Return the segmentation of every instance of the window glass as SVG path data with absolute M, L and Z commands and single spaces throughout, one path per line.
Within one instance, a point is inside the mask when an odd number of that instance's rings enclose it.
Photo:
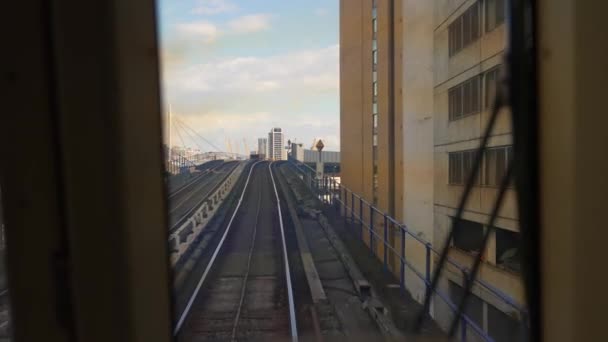
M 497 88 L 499 71 L 499 67 L 496 67 L 491 70 L 485 73 L 485 104 L 486 108 L 491 108 L 492 104 L 493 104 Z
M 520 233 L 500 228 L 495 228 L 496 250 L 496 264 L 499 266 L 512 271 L 520 272 L 521 268 L 520 261 L 520 252 L 519 248 L 520 244 Z
M 471 13 L 471 34 L 472 38 L 471 41 L 473 41 L 480 37 L 480 31 L 479 26 L 480 28 L 479 6 L 477 2 L 472 8 Z
M 486 16 L 485 20 L 486 24 L 486 32 L 492 31 L 494 29 L 504 22 L 505 16 L 505 4 L 504 0 L 487 0 L 485 6 L 485 10 Z
M 477 76 L 473 78 L 472 83 L 471 105 L 472 112 L 474 113 L 479 112 L 480 108 L 480 93 L 481 89 L 480 84 L 480 78 L 481 77 Z
M 465 46 L 469 44 L 472 40 L 472 28 L 471 13 L 472 12 L 468 11 L 462 16 L 462 24 L 463 40 L 463 44 L 461 45 Z
M 517 342 L 526 340 L 522 334 L 523 327 L 517 318 L 512 316 L 518 314 L 513 312 L 514 313 L 509 314 L 499 310 L 492 305 L 488 304 L 487 306 L 488 334 L 497 342 Z
M 484 172 L 485 176 L 484 181 L 485 185 L 492 186 L 499 186 L 503 178 L 506 174 L 507 168 L 509 161 L 509 154 L 511 150 L 511 146 L 507 146 L 505 147 L 491 148 L 485 151 L 484 162 Z
M 463 219 L 458 226 L 458 229 L 454 230 L 453 246 L 463 251 L 471 253 L 479 253 L 483 238 L 484 230 L 483 225 L 480 223 Z
M 473 93 L 472 85 L 474 85 L 470 81 L 463 84 L 463 99 L 464 104 L 463 113 L 467 114 L 471 113 L 472 109 L 471 105 L 472 91 Z
M 455 120 L 467 115 L 479 112 L 480 108 L 481 90 L 481 84 L 479 76 L 476 76 L 456 86 L 449 90 L 448 100 L 449 102 L 448 107 L 450 120 Z
M 450 177 L 449 184 L 463 184 L 463 152 L 454 152 L 449 154 L 449 166 L 450 170 L 449 171 Z
M 449 56 L 452 56 L 475 41 L 480 37 L 480 31 L 479 27 L 480 23 L 479 8 L 479 4 L 475 3 L 459 17 L 454 20 L 448 27 L 448 45 Z
M 473 295 L 468 297 L 467 308 L 465 312 L 469 318 L 473 320 L 478 326 L 483 326 L 483 302 L 477 296 Z M 459 285 L 452 281 L 449 281 L 449 290 L 450 296 L 453 302 L 458 303 L 462 297 L 464 293 L 463 288 Z

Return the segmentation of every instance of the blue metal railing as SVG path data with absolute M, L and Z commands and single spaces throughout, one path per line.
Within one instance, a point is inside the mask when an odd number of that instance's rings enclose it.
M 406 287 L 405 271 L 406 267 L 410 270 L 424 283 L 425 289 L 429 291 L 431 284 L 431 267 L 433 254 L 439 255 L 440 251 L 436 250 L 431 243 L 410 232 L 407 226 L 375 207 L 360 196 L 330 177 L 317 178 L 315 170 L 296 160 L 289 160 L 303 176 L 303 181 L 316 193 L 320 200 L 327 204 L 333 205 L 338 204 L 338 211 L 344 217 L 345 221 L 357 222 L 367 230 L 370 252 L 377 257 L 377 241 L 383 242 L 382 262 L 385 270 L 389 271 L 389 252 L 396 256 L 400 262 L 399 275 L 400 288 L 404 292 Z M 527 309 L 505 293 L 480 279 L 476 279 L 475 284 L 497 297 L 501 301 L 518 312 L 523 323 L 527 322 Z M 420 271 L 410 262 L 406 258 L 406 241 L 409 237 L 425 247 L 425 260 L 424 271 Z M 466 314 L 462 314 L 461 318 L 460 341 L 467 341 L 467 335 L 469 328 L 485 341 L 495 341 Z M 438 297 L 455 313 L 457 308 L 447 295 L 435 288 L 433 293 Z M 397 230 L 400 239 L 399 252 L 389 241 L 388 236 L 390 227 Z M 461 272 L 464 278 L 469 276 L 469 270 L 452 259 L 448 257 L 447 262 Z M 377 232 L 378 228 L 374 226 L 376 221 L 382 224 L 382 234 Z M 364 207 L 369 208 L 369 221 L 364 218 Z M 363 240 L 363 229 L 359 229 L 359 237 Z M 379 221 L 374 218 L 380 218 Z

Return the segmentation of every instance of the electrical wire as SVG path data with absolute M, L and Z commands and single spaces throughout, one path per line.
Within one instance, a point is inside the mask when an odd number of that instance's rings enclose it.
M 198 137 L 216 150 L 216 152 L 221 152 L 223 151 L 214 144 L 202 136 L 197 132 L 193 129 L 186 123 L 180 119 L 176 117 L 176 120 L 182 123 L 182 125 L 191 131 Z
M 194 136 L 190 134 L 188 130 L 187 131 L 184 127 L 184 124 L 181 122 L 176 121 L 175 123 L 182 126 L 182 128 L 184 128 L 184 132 L 194 143 L 199 149 L 201 152 L 201 154 L 204 150 L 204 149 L 197 141 L 194 137 Z

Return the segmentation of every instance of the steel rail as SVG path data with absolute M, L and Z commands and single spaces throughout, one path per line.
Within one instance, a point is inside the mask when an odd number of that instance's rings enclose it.
M 231 337 L 231 341 L 236 341 L 236 336 L 241 313 L 244 302 L 251 266 L 251 262 L 253 254 L 255 247 L 255 243 L 257 235 L 257 228 L 259 219 L 259 215 L 261 206 L 261 190 L 258 194 L 258 198 L 255 223 L 253 229 L 251 240 L 251 245 L 248 254 L 247 264 L 245 276 L 244 276 L 240 294 L 239 303 L 235 317 L 233 323 L 232 333 Z
M 183 191 L 193 186 L 204 176 L 215 171 L 223 166 L 228 163 L 223 163 L 215 167 L 206 169 L 203 171 L 193 179 L 187 183 L 170 193 L 168 197 L 170 199 L 174 197 Z
M 173 331 L 173 335 L 176 336 L 183 325 L 200 290 L 218 255 L 229 232 L 238 211 L 241 205 L 251 177 L 253 170 L 257 164 L 262 162 L 256 162 L 251 167 L 248 174 L 247 179 L 240 197 L 227 226 L 216 248 L 213 253 L 209 262 L 198 283 L 185 308 L 181 314 L 179 319 Z
M 294 299 L 293 296 L 293 290 L 291 280 L 291 275 L 289 265 L 289 261 L 287 252 L 284 228 L 281 209 L 280 200 L 277 189 L 275 180 L 272 171 L 272 165 L 274 162 L 268 164 L 268 168 L 271 178 L 277 203 L 282 243 L 284 260 L 285 268 L 286 279 L 288 294 L 289 307 L 290 315 L 290 323 L 291 337 L 293 342 L 298 341 L 298 336 L 296 320 Z
M 169 230 L 171 232 L 175 231 L 178 228 L 191 216 L 193 212 L 197 210 L 198 207 L 207 200 L 209 195 L 213 193 L 230 175 L 235 170 L 239 163 L 235 161 L 233 168 L 228 169 L 225 176 L 218 181 L 211 189 L 207 191 L 200 201 L 199 201 L 194 205 L 183 215 L 173 224 Z M 209 183 L 205 184 L 209 186 Z M 226 166 L 225 164 L 221 166 Z

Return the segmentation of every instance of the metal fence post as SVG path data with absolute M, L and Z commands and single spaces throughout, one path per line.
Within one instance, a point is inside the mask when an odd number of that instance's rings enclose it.
M 330 194 L 331 204 L 334 205 L 335 205 L 335 180 L 332 178 L 329 185 L 330 187 Z
M 370 223 L 369 236 L 370 250 L 373 256 L 375 254 L 374 251 L 374 240 L 373 236 L 374 230 L 374 210 L 373 206 L 370 206 Z
M 354 209 L 355 205 L 355 199 L 354 192 L 351 192 L 351 226 L 353 226 L 355 221 L 355 217 L 354 219 L 355 213 Z
M 347 192 L 346 188 L 342 187 L 343 192 L 344 190 L 343 202 L 344 212 L 344 216 L 343 214 L 345 224 L 346 224 L 347 214 L 347 202 L 348 198 L 347 196 Z
M 342 201 L 342 194 L 341 187 L 338 187 L 338 197 L 339 201 L 338 205 L 338 209 L 340 208 Z M 339 213 L 339 210 L 338 211 Z
M 388 263 L 387 265 L 388 253 L 387 243 L 388 237 L 388 223 L 387 216 L 388 215 L 384 214 L 384 218 L 383 245 L 383 258 L 384 270 L 388 272 Z
M 359 211 L 360 223 L 359 232 L 359 236 L 362 241 L 363 238 L 363 229 L 364 225 L 363 216 L 363 200 L 361 196 L 359 199 Z
M 400 279 L 400 286 L 402 291 L 406 290 L 405 289 L 405 228 L 403 227 L 399 230 L 401 230 L 401 258 Z
M 462 342 L 466 342 L 467 336 L 467 323 L 463 315 L 461 318 L 461 339 Z

